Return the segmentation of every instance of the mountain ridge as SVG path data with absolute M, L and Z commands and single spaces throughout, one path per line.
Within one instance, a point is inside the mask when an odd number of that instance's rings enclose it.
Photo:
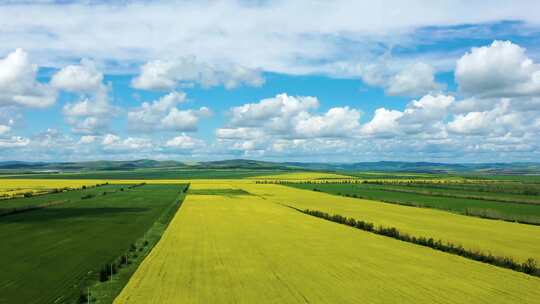
M 339 163 L 327 162 L 276 162 L 245 159 L 233 159 L 197 162 L 187 162 L 168 160 L 137 159 L 139 160 L 112 161 L 104 160 L 73 162 L 38 162 L 16 161 L 0 161 L 0 170 L 79 171 L 135 170 L 144 169 L 160 169 L 164 170 L 171 169 L 259 169 L 304 170 L 345 171 L 367 171 L 400 172 L 439 173 L 466 172 L 528 174 L 540 173 L 540 163 L 533 162 L 487 163 L 456 163 L 422 162 L 388 161 Z

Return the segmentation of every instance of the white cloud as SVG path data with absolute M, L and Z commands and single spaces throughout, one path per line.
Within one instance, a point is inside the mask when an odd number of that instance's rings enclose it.
M 445 86 L 435 81 L 435 70 L 431 65 L 421 62 L 403 63 L 390 57 L 390 55 L 384 55 L 378 62 L 369 64 L 359 69 L 360 76 L 363 82 L 371 86 L 375 86 L 384 88 L 386 94 L 393 96 L 408 96 L 413 97 L 422 96 L 426 94 L 438 92 L 444 89 Z
M 304 115 L 300 116 L 295 126 L 295 132 L 301 136 L 310 137 L 351 137 L 357 134 L 359 130 L 360 111 L 346 107 L 336 107 L 330 109 L 323 115 Z
M 0 125 L 0 135 L 7 133 L 11 130 L 11 127 L 7 125 Z
M 198 123 L 201 117 L 206 117 L 210 115 L 210 111 L 207 107 L 202 107 L 197 110 L 179 110 L 176 108 L 171 109 L 169 113 L 164 117 L 162 121 L 162 125 L 163 129 L 167 130 L 180 131 L 196 131 Z
M 150 103 L 144 102 L 140 107 L 128 112 L 128 122 L 131 129 L 145 132 L 162 131 L 196 131 L 198 123 L 201 118 L 210 116 L 211 112 L 208 108 L 202 107 L 197 110 L 192 109 L 186 110 L 179 110 L 177 107 L 178 104 L 185 102 L 186 98 L 185 93 L 174 91 Z
M 464 134 L 480 134 L 489 132 L 490 125 L 492 124 L 490 112 L 470 112 L 466 114 L 460 114 L 451 122 L 448 125 L 449 130 L 452 132 Z
M 15 123 L 16 122 L 12 119 L 6 119 L 8 120 L 4 123 L 1 123 L 0 126 L 0 135 L 6 134 L 7 133 L 11 131 L 13 126 Z M 2 120 L 2 116 L 4 115 L 0 115 L 0 121 Z
M 460 89 L 465 93 L 482 97 L 499 97 L 523 95 L 535 95 L 540 94 L 540 66 L 532 61 L 525 53 L 525 49 L 509 41 L 494 41 L 491 45 L 472 49 L 458 60 L 455 72 L 455 77 Z
M 83 137 L 82 135 L 79 141 L 80 144 L 90 144 L 96 142 L 97 138 L 97 136 L 88 135 L 84 135 Z
M 106 134 L 103 138 L 101 142 L 103 149 L 106 151 L 118 152 L 131 151 L 147 150 L 153 147 L 151 140 L 145 138 L 129 137 L 123 139 L 116 135 L 112 134 Z
M 521 134 L 528 131 L 534 131 L 534 121 L 540 112 L 523 112 L 515 111 L 512 106 L 512 101 L 508 99 L 503 99 L 495 105 L 495 107 L 486 111 L 471 112 L 464 114 L 457 114 L 452 121 L 448 123 L 448 130 L 451 132 L 466 135 L 480 135 L 503 136 L 508 133 Z
M 187 87 L 195 85 L 199 85 L 205 88 L 222 85 L 228 89 L 236 88 L 241 85 L 256 86 L 261 86 L 264 82 L 260 71 L 239 66 L 233 65 L 225 65 L 220 67 L 198 62 L 195 57 L 185 57 L 175 60 L 158 60 L 150 61 L 142 66 L 140 75 L 132 80 L 132 86 L 139 89 L 154 90 L 172 90 L 178 87 Z
M 263 99 L 256 103 L 250 103 L 231 108 L 230 127 L 220 129 L 215 133 L 219 138 L 240 139 L 247 139 L 264 136 L 262 134 L 281 136 L 292 138 L 317 137 L 348 137 L 353 136 L 358 132 L 359 126 L 360 111 L 346 107 L 337 107 L 329 109 L 326 113 L 318 114 L 312 112 L 320 106 L 317 98 L 308 96 L 290 96 L 284 93 L 271 98 Z
M 184 133 L 182 133 L 182 134 L 173 138 L 169 140 L 165 143 L 165 147 L 166 147 L 183 150 L 188 150 L 201 147 L 204 145 L 204 141 L 189 136 Z
M 441 90 L 443 86 L 435 82 L 434 71 L 431 66 L 424 63 L 416 63 L 404 69 L 390 79 L 386 90 L 389 95 L 410 96 L 421 96 L 428 93 Z
M 257 128 L 249 128 L 241 127 L 239 128 L 220 128 L 216 130 L 216 137 L 222 139 L 256 139 L 264 137 L 264 132 Z
M 375 110 L 374 116 L 371 121 L 367 123 L 362 126 L 362 132 L 369 135 L 376 134 L 392 134 L 398 132 L 398 119 L 402 117 L 403 113 L 399 111 L 395 110 L 389 110 L 385 108 L 380 108 Z
M 285 132 L 290 130 L 291 121 L 297 116 L 302 113 L 307 113 L 308 110 L 316 109 L 319 105 L 317 98 L 308 96 L 289 96 L 284 93 L 271 98 L 264 99 L 256 103 L 249 103 L 231 109 L 231 125 L 246 127 L 263 125 L 268 128 L 276 132 Z
M 51 80 L 51 84 L 55 87 L 66 91 L 77 92 L 85 92 L 89 93 L 97 91 L 101 89 L 103 78 L 103 74 L 96 69 L 95 63 L 87 59 L 82 59 L 79 65 L 69 65 L 61 69 L 61 70 L 54 74 Z
M 48 85 L 38 82 L 36 78 L 38 70 L 38 66 L 31 63 L 26 52 L 19 48 L 10 53 L 4 58 L 0 60 L 0 106 L 5 105 L 11 105 L 36 108 L 44 108 L 50 106 L 56 102 L 56 91 Z
M 53 75 L 51 82 L 56 88 L 66 91 L 78 93 L 79 100 L 75 102 L 71 102 L 64 105 L 63 110 L 67 122 L 72 126 L 72 130 L 77 133 L 84 133 L 89 134 L 101 132 L 106 129 L 111 118 L 117 114 L 118 109 L 110 104 L 109 97 L 109 92 L 111 88 L 103 83 L 103 73 L 98 71 L 94 63 L 87 59 L 83 59 L 79 65 L 68 65 Z
M 30 142 L 31 141 L 27 138 L 22 137 L 18 136 L 11 136 L 13 137 L 5 138 L 0 138 L 0 148 L 18 148 L 28 146 Z
M 449 110 L 454 103 L 455 97 L 441 94 L 435 95 L 428 94 L 417 100 L 413 100 L 407 104 L 404 111 L 392 110 L 384 108 L 380 108 L 376 110 L 371 121 L 362 126 L 362 133 L 366 135 L 386 137 L 401 134 L 400 136 L 430 134 L 436 134 L 439 132 L 444 132 L 444 121 L 451 111 Z
M 482 1 L 474 2 L 453 1 L 449 2 L 403 1 L 387 0 L 374 7 L 370 2 L 345 0 L 312 2 L 307 0 L 293 2 L 281 1 L 266 2 L 237 1 L 124 1 L 120 4 L 101 1 L 97 4 L 87 5 L 88 0 L 79 4 L 63 5 L 61 9 L 54 5 L 31 4 L 21 5 L 3 5 L 0 14 L 1 41 L 0 52 L 20 47 L 39 54 L 43 61 L 55 66 L 68 59 L 90 57 L 111 62 L 111 68 L 116 68 L 114 61 L 138 63 L 155 58 L 173 58 L 195 55 L 203 62 L 215 63 L 226 62 L 251 68 L 259 67 L 267 71 L 291 73 L 306 73 L 321 72 L 321 64 L 338 59 L 350 61 L 370 62 L 381 45 L 407 44 L 416 38 L 410 34 L 420 27 L 488 23 L 497 20 L 520 20 L 538 25 L 540 5 L 534 1 L 497 1 L 496 5 Z M 344 42 L 348 47 L 342 49 Z

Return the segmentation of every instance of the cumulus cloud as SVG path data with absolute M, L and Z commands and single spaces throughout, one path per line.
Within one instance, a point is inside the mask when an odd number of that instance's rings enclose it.
M 532 112 L 525 112 L 515 111 L 512 106 L 512 101 L 508 99 L 503 99 L 495 105 L 492 109 L 485 111 L 470 112 L 465 114 L 457 114 L 452 121 L 448 123 L 448 130 L 451 132 L 466 135 L 483 135 L 490 134 L 493 136 L 502 136 L 509 133 L 514 133 L 514 135 L 519 135 L 527 131 L 535 131 L 535 119 L 538 115 L 540 111 Z
M 267 98 L 255 103 L 249 103 L 231 109 L 231 124 L 240 127 L 261 126 L 261 124 L 275 132 L 285 132 L 290 130 L 292 120 L 293 120 L 301 114 L 306 113 L 311 110 L 316 109 L 319 105 L 317 98 L 308 96 L 290 96 L 284 93 L 271 98 Z
M 353 137 L 359 130 L 360 111 L 346 107 L 336 107 L 330 109 L 322 115 L 303 115 L 299 117 L 295 126 L 295 132 L 301 136 L 310 137 Z
M 97 136 L 88 135 L 84 135 L 83 137 L 82 135 L 79 141 L 80 144 L 89 144 L 93 143 L 97 141 Z
M 109 99 L 110 86 L 103 83 L 103 73 L 98 71 L 93 61 L 84 58 L 78 65 L 69 65 L 63 68 L 54 74 L 51 80 L 51 84 L 58 89 L 70 92 L 77 93 L 79 100 L 65 104 L 63 108 L 63 112 L 67 122 L 72 126 L 72 130 L 77 133 L 85 133 L 89 134 L 102 132 L 107 129 L 110 119 L 116 115 L 118 111 L 117 108 L 111 105 Z
M 393 96 L 408 96 L 413 97 L 422 96 L 429 93 L 434 93 L 443 90 L 445 86 L 435 81 L 435 71 L 432 66 L 423 62 L 416 62 L 409 64 L 396 65 L 396 64 L 390 64 L 390 59 L 385 56 L 379 63 L 371 63 L 360 69 L 360 76 L 363 82 L 371 86 L 375 86 L 384 88 L 386 94 Z
M 128 112 L 128 122 L 131 129 L 145 132 L 162 131 L 196 131 L 198 123 L 201 118 L 211 116 L 211 111 L 206 107 L 202 107 L 198 109 L 179 110 L 176 106 L 186 101 L 186 93 L 174 91 L 152 102 L 144 102 L 140 107 Z
M 390 79 L 386 91 L 389 95 L 410 96 L 421 96 L 427 93 L 441 90 L 443 86 L 435 81 L 434 72 L 433 68 L 429 65 L 424 63 L 416 63 L 401 71 Z
M 51 83 L 54 87 L 67 91 L 92 93 L 101 89 L 103 78 L 103 74 L 99 71 L 97 69 L 94 62 L 87 59 L 82 59 L 79 65 L 68 65 L 52 76 Z
M 44 108 L 50 106 L 56 102 L 56 91 L 47 84 L 43 84 L 36 79 L 38 68 L 37 64 L 32 64 L 27 53 L 20 48 L 8 54 L 5 58 L 0 59 L 0 106 L 12 105 L 17 106 L 33 108 Z
M 243 85 L 259 87 L 265 82 L 260 71 L 255 69 L 251 69 L 235 65 L 227 65 L 219 66 L 202 63 L 197 61 L 194 56 L 181 58 L 176 60 L 158 60 L 150 61 L 142 66 L 140 75 L 133 79 L 132 86 L 139 89 L 152 90 L 172 90 L 178 87 L 188 87 L 198 85 L 206 88 L 223 85 L 225 88 L 230 89 Z
M 152 141 L 148 139 L 144 138 L 132 137 L 128 137 L 123 139 L 118 136 L 114 134 L 107 134 L 103 136 L 101 143 L 102 146 L 105 151 L 119 152 L 147 150 L 153 147 Z
M 230 124 L 229 128 L 218 129 L 216 133 L 219 138 L 253 138 L 262 134 L 272 134 L 294 138 L 311 137 L 342 137 L 353 136 L 359 126 L 360 111 L 346 107 L 335 107 L 322 114 L 313 113 L 319 106 L 318 98 L 307 96 L 290 96 L 284 93 L 271 98 L 263 99 L 255 103 L 250 103 L 235 107 L 230 110 Z
M 216 137 L 222 139 L 255 139 L 264 137 L 264 132 L 257 128 L 250 128 L 240 127 L 238 128 L 220 128 L 216 130 Z
M 494 41 L 491 45 L 471 49 L 471 51 L 462 56 L 457 62 L 455 73 L 455 77 L 461 91 L 467 94 L 474 95 L 481 97 L 509 97 L 523 95 L 535 95 L 540 94 L 540 66 L 527 57 L 525 49 L 509 41 Z
M 425 133 L 424 134 L 442 131 L 444 127 L 444 121 L 450 113 L 450 107 L 454 104 L 455 98 L 451 96 L 441 94 L 435 95 L 428 94 L 417 100 L 413 100 L 407 104 L 404 111 L 392 110 L 384 108 L 377 109 L 374 114 L 372 120 L 362 126 L 362 133 L 366 135 L 379 136 L 385 137 L 400 134 L 408 134 L 412 135 Z
M 172 148 L 176 150 L 189 150 L 202 147 L 204 146 L 204 142 L 201 140 L 192 137 L 187 135 L 184 132 L 180 135 L 170 139 L 166 142 L 164 146 L 170 148 Z
M 284 93 L 271 98 L 266 98 L 254 103 L 250 103 L 235 107 L 230 110 L 230 119 L 227 127 L 216 129 L 216 137 L 223 150 L 242 151 L 244 157 L 269 155 L 282 152 L 288 146 L 292 144 L 300 145 L 308 140 L 325 139 L 321 142 L 330 142 L 339 138 L 351 138 L 359 135 L 361 111 L 348 107 L 335 107 L 321 113 L 316 112 L 319 102 L 317 98 L 309 96 L 290 96 Z
M 384 108 L 376 109 L 373 117 L 371 121 L 367 123 L 362 126 L 362 132 L 369 135 L 376 134 L 383 134 L 381 135 L 396 133 L 398 130 L 398 119 L 403 116 L 402 112 L 395 110 L 391 110 Z

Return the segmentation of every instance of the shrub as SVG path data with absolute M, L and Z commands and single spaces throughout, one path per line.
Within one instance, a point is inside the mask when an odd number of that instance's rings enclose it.
M 534 274 L 538 272 L 537 263 L 533 258 L 528 258 L 527 261 L 522 264 L 522 271 L 528 274 Z

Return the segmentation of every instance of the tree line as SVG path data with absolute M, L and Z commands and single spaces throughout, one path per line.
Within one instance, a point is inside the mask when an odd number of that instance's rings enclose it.
M 461 256 L 465 258 L 524 273 L 534 276 L 540 277 L 540 269 L 536 260 L 531 257 L 521 264 L 510 257 L 499 256 L 495 256 L 490 253 L 486 253 L 479 251 L 466 249 L 461 245 L 457 245 L 450 242 L 445 243 L 441 240 L 436 240 L 432 238 L 420 237 L 412 236 L 406 233 L 400 232 L 397 228 L 393 227 L 376 226 L 372 223 L 345 217 L 338 214 L 331 215 L 322 211 L 306 209 L 302 210 L 294 208 L 299 211 L 309 215 L 370 232 L 407 242 L 431 248 L 440 251 Z

